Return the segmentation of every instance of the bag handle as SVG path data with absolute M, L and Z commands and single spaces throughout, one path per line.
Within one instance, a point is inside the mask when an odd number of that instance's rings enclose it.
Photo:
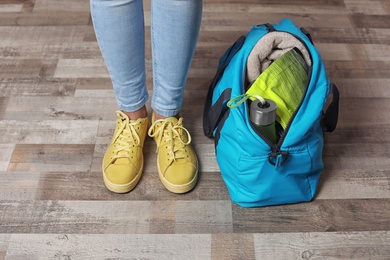
M 215 106 L 212 107 L 212 98 L 215 87 L 222 76 L 225 70 L 233 56 L 240 50 L 243 45 L 246 38 L 245 36 L 240 36 L 232 46 L 230 46 L 221 58 L 218 67 L 217 72 L 212 81 L 209 88 L 206 99 L 204 107 L 203 116 L 203 128 L 204 134 L 208 137 L 213 137 L 213 132 L 219 120 L 224 107 L 226 107 L 226 104 L 224 104 L 224 100 L 228 99 L 227 95 L 231 95 L 226 90 Z
M 300 29 L 302 33 L 306 35 L 311 43 L 312 44 L 314 45 L 311 34 L 303 27 L 300 28 Z
M 336 128 L 338 119 L 339 107 L 339 92 L 337 87 L 335 84 L 331 83 L 332 100 L 331 102 L 325 111 L 322 120 L 322 124 L 324 131 L 329 132 L 333 132 Z

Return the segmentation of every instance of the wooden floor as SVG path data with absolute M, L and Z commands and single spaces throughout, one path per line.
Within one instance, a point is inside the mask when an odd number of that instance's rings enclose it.
M 205 0 L 201 31 L 185 94 L 182 113 L 200 159 L 200 180 L 193 192 L 183 195 L 174 195 L 164 189 L 157 176 L 154 143 L 148 139 L 145 147 L 146 161 L 144 175 L 139 184 L 131 193 L 120 195 L 109 192 L 102 183 L 101 160 L 114 128 L 116 104 L 108 74 L 98 48 L 91 23 L 88 0 L 0 0 L 0 259 L 254 259 L 390 259 L 390 0 Z M 277 22 L 287 16 L 310 32 L 324 59 L 329 76 L 339 87 L 341 98 L 339 123 L 336 132 L 326 135 L 324 154 L 325 167 L 316 199 L 309 203 L 251 209 L 244 209 L 231 202 L 215 161 L 213 141 L 203 136 L 202 129 L 203 101 L 221 55 L 230 44 L 256 24 Z M 148 86 L 151 91 L 150 51 L 147 47 Z M 145 1 L 147 31 L 149 30 L 149 1 Z

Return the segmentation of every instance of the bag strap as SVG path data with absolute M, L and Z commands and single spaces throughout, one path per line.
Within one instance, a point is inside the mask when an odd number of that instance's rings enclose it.
M 324 131 L 329 132 L 333 132 L 336 128 L 338 119 L 339 107 L 339 92 L 337 87 L 335 84 L 331 83 L 332 100 L 331 102 L 325 111 L 322 120 L 322 124 Z
M 233 45 L 229 47 L 220 60 L 219 63 L 216 75 L 214 77 L 210 85 L 207 95 L 204 107 L 203 116 L 203 128 L 204 134 L 208 137 L 213 137 L 213 132 L 220 118 L 224 103 L 223 100 L 230 97 L 223 97 L 220 101 L 218 105 L 212 107 L 212 98 L 214 90 L 218 82 L 222 76 L 225 70 L 233 56 L 240 50 L 243 45 L 246 38 L 245 36 L 240 36 Z M 224 94 L 226 95 L 230 94 L 225 91 L 224 90 Z

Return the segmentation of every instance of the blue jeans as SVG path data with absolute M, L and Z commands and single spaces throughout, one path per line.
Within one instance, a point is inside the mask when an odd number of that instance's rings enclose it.
M 181 107 L 184 88 L 192 60 L 200 28 L 202 12 L 202 0 L 151 0 L 151 33 L 153 76 L 153 93 L 151 103 L 152 109 L 157 113 L 165 117 L 177 115 Z M 146 87 L 145 48 L 144 16 L 142 0 L 91 0 L 91 12 L 95 31 L 98 43 L 110 75 L 119 109 L 128 112 L 133 112 L 143 107 L 148 99 L 148 93 Z

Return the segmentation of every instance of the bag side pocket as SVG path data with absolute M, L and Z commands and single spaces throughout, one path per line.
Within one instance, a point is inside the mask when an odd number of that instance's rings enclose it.
M 243 155 L 239 158 L 238 166 L 237 181 L 238 179 L 236 197 L 231 199 L 236 203 L 244 207 L 252 207 L 274 205 L 296 203 L 306 201 L 310 201 L 313 197 L 312 188 L 309 181 L 309 176 L 313 174 L 318 174 L 312 172 L 312 160 L 309 152 L 306 148 L 298 151 L 290 151 L 290 155 L 287 161 L 278 168 L 268 162 L 268 156 L 263 156 L 255 157 Z

